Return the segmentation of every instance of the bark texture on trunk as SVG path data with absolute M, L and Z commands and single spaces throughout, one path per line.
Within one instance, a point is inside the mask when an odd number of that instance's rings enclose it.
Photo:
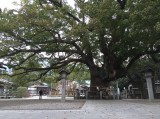
M 90 70 L 91 78 L 91 82 L 90 87 L 107 87 L 109 82 L 107 79 L 108 79 L 108 77 L 106 73 L 106 71 L 105 73 L 102 69 L 98 68 L 93 68 Z
M 123 77 L 124 73 L 125 75 L 125 70 L 123 68 L 119 68 L 115 69 L 117 68 L 112 68 L 112 70 L 110 69 L 106 69 L 103 67 L 98 67 L 94 65 L 90 66 L 92 67 L 89 67 L 91 78 L 91 82 L 90 87 L 100 87 L 98 88 L 108 87 L 110 82 L 122 77 Z

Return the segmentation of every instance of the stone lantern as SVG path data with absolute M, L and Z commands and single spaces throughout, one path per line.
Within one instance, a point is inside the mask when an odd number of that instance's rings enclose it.
M 62 68 L 59 73 L 61 77 L 62 85 L 62 94 L 61 101 L 64 102 L 65 102 L 66 92 L 66 81 L 68 73 L 66 69 L 64 68 Z
M 153 75 L 152 77 L 153 71 L 150 67 L 146 67 L 144 71 L 143 70 L 144 74 L 147 84 L 147 88 L 148 92 L 149 100 L 153 100 L 154 98 L 154 96 L 152 84 L 152 79 Z

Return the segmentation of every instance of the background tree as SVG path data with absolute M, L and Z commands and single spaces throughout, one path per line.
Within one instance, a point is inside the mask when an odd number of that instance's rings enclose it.
M 28 91 L 26 87 L 18 87 L 17 90 L 14 95 L 18 98 L 26 97 L 30 96 L 28 94 Z
M 68 77 L 69 80 L 80 82 L 83 81 L 81 82 L 85 82 L 85 80 L 90 80 L 90 76 L 88 67 L 87 67 L 82 64 L 76 64 L 75 68 L 74 69 L 70 74 Z
M 74 67 L 78 62 L 88 67 L 91 79 L 91 86 L 106 86 L 109 82 L 117 79 L 126 76 L 128 70 L 133 64 L 137 60 L 146 54 L 152 54 L 159 53 L 160 48 L 159 43 L 160 37 L 159 35 L 160 31 L 159 27 L 160 5 L 160 1 L 136 0 L 134 1 L 128 0 L 125 6 L 122 10 L 118 2 L 113 0 L 93 1 L 89 1 L 75 0 L 76 7 L 73 8 L 68 5 L 58 1 L 52 0 L 35 0 L 31 2 L 28 0 L 23 0 L 19 10 L 2 11 L 0 21 L 1 28 L 0 29 L 1 37 L 0 41 L 2 45 L 0 47 L 0 58 L 5 59 L 7 63 L 13 66 L 15 70 L 22 69 L 27 72 L 40 71 L 42 76 L 53 69 L 58 69 L 65 66 L 71 65 Z M 32 58 L 33 56 L 35 61 L 45 65 L 42 67 L 27 67 L 22 64 Z M 16 58 L 20 55 L 22 59 Z

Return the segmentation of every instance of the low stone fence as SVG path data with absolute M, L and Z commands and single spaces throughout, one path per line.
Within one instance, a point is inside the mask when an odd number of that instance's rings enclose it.
M 14 96 L 0 96 L 0 99 L 9 99 L 13 97 Z
M 87 91 L 86 94 L 86 99 L 100 99 L 100 92 L 98 91 Z

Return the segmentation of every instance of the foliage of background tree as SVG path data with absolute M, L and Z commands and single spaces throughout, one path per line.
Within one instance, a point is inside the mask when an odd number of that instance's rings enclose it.
M 0 49 L 0 58 L 5 59 L 7 63 L 14 66 L 14 70 L 21 69 L 27 72 L 40 71 L 43 76 L 53 69 L 57 69 L 69 65 L 74 67 L 78 62 L 88 67 L 90 73 L 92 86 L 105 86 L 109 82 L 117 79 L 126 76 L 127 72 L 134 63 L 136 61 L 146 54 L 154 54 L 159 53 L 160 49 L 159 41 L 160 39 L 160 24 L 159 20 L 160 16 L 160 1 L 158 0 L 153 1 L 143 0 L 128 0 L 123 10 L 117 1 L 112 0 L 94 1 L 89 1 L 75 0 L 76 4 L 75 9 L 66 4 L 55 0 L 33 0 L 32 2 L 29 0 L 24 0 L 21 5 L 21 9 L 17 10 L 2 11 L 0 19 L 0 24 L 1 26 L 0 31 L 1 35 L 0 40 L 1 44 Z M 29 60 L 42 63 L 42 67 L 32 66 L 24 66 L 23 64 Z
M 39 78 L 40 72 L 35 71 L 29 72 L 22 70 L 24 69 L 14 70 L 14 68 L 13 68 L 11 81 L 13 82 L 13 90 L 15 90 L 19 87 L 28 87 L 30 82 L 37 81 L 38 79 L 40 80 Z M 35 68 L 33 67 L 39 67 L 40 69 L 41 65 L 39 63 L 34 60 L 27 60 L 24 64 L 23 62 L 23 66 L 27 67 L 31 67 Z
M 84 82 L 86 80 L 90 80 L 90 76 L 88 68 L 86 66 L 79 64 L 77 64 L 73 71 L 69 74 L 71 75 L 68 75 L 68 78 L 69 80 L 81 82 L 81 81 Z
M 15 93 L 15 96 L 18 98 L 27 97 L 28 95 L 28 91 L 26 87 L 18 87 Z

